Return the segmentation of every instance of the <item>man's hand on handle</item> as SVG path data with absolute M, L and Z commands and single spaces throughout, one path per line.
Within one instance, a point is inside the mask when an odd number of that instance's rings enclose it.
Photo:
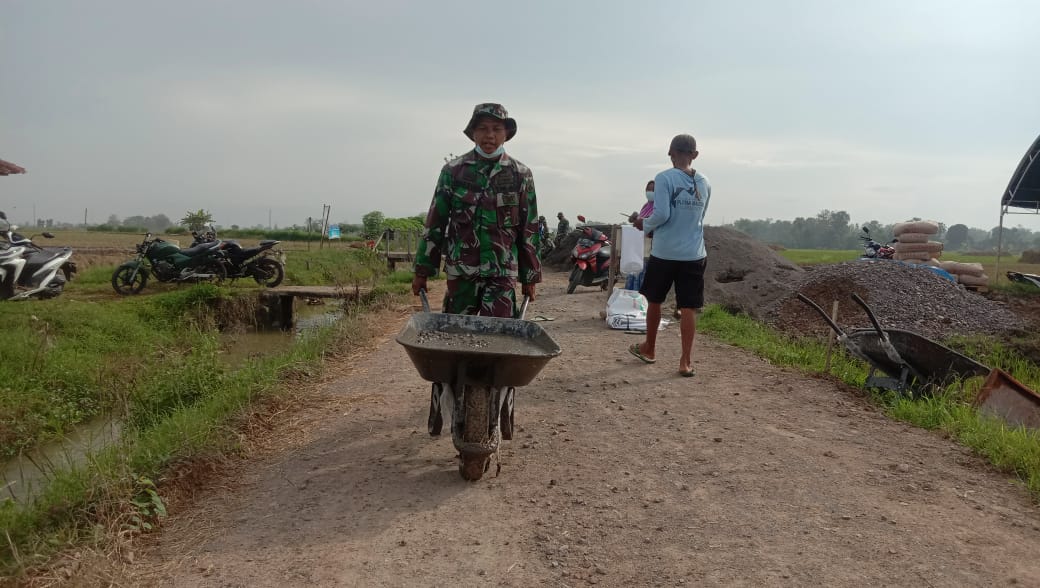
M 530 283 L 528 284 L 522 284 L 522 291 L 523 295 L 528 297 L 530 301 L 534 301 L 536 298 L 536 283 Z
M 427 277 L 416 274 L 413 278 L 412 285 L 412 289 L 413 295 L 418 296 L 421 290 L 427 290 Z

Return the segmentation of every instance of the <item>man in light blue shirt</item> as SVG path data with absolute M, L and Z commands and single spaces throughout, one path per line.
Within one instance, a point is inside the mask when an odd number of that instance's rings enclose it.
M 695 310 L 703 306 L 704 275 L 707 259 L 703 228 L 703 222 L 710 198 L 711 187 L 706 177 L 690 167 L 699 154 L 694 137 L 683 133 L 673 138 L 668 153 L 674 167 L 657 174 L 654 181 L 654 210 L 648 218 L 635 220 L 633 224 L 645 232 L 653 232 L 651 251 L 640 293 L 648 300 L 646 340 L 630 347 L 629 352 L 646 363 L 656 363 L 656 338 L 661 316 L 661 306 L 674 283 L 677 307 L 680 312 L 680 329 L 682 350 L 678 370 L 683 377 L 694 376 L 692 365 L 692 349 L 695 332 Z

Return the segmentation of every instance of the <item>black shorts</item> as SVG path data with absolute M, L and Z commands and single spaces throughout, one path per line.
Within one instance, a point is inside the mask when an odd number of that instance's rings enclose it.
M 675 288 L 677 308 L 687 308 L 698 309 L 704 306 L 704 276 L 707 258 L 693 261 L 678 261 L 661 259 L 651 256 L 647 262 L 645 275 L 639 291 L 651 303 L 662 304 L 674 282 Z

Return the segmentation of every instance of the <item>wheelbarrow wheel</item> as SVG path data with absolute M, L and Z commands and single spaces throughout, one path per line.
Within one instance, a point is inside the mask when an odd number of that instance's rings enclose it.
M 505 390 L 505 396 L 502 403 L 500 415 L 500 422 L 501 436 L 503 440 L 512 440 L 514 425 L 514 409 L 515 387 L 510 387 Z
M 485 389 L 466 386 L 464 390 L 464 404 L 465 412 L 464 416 L 463 439 L 465 443 L 484 445 L 489 441 L 489 391 Z M 490 455 L 486 453 L 480 453 L 460 452 L 459 472 L 462 478 L 468 481 L 475 481 L 480 479 L 488 468 L 490 461 Z
M 442 388 L 442 383 L 433 383 L 431 389 L 431 397 L 428 421 L 428 431 L 431 436 L 440 436 L 443 423 L 443 417 L 441 412 L 440 399 Z

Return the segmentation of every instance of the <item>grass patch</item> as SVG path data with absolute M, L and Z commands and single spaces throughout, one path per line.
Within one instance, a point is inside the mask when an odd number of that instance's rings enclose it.
M 981 378 L 976 378 L 963 383 L 955 383 L 929 397 L 911 398 L 891 392 L 873 391 L 870 395 L 873 401 L 894 418 L 928 429 L 939 430 L 985 457 L 1001 471 L 1014 475 L 1024 483 L 1036 499 L 1040 499 L 1040 433 L 1022 427 L 1012 428 L 1002 421 L 979 413 L 971 404 L 981 384 Z M 730 315 L 716 304 L 706 308 L 698 320 L 698 329 L 718 339 L 753 352 L 776 364 L 795 368 L 809 373 L 826 374 L 850 385 L 862 388 L 868 372 L 866 364 L 849 356 L 839 344 L 835 346 L 829 373 L 825 371 L 826 345 L 816 340 L 790 338 L 743 315 Z M 1040 367 L 998 341 L 987 337 L 959 337 L 943 342 L 953 349 L 993 368 L 1003 369 L 1031 388 L 1040 390 Z
M 0 581 L 21 577 L 61 548 L 93 541 L 104 542 L 112 529 L 122 534 L 146 531 L 164 515 L 164 504 L 154 481 L 174 463 L 237 451 L 236 423 L 263 399 L 279 397 L 294 388 L 285 384 L 319 376 L 325 357 L 344 352 L 372 335 L 366 312 L 407 303 L 409 288 L 401 275 L 376 286 L 336 324 L 300 336 L 288 350 L 230 366 L 218 358 L 219 348 L 212 310 L 227 301 L 227 289 L 206 284 L 158 294 L 98 303 L 62 298 L 50 301 L 0 305 L 0 319 L 6 327 L 5 361 L 0 362 L 0 422 L 7 437 L 1 444 L 7 456 L 68 432 L 76 424 L 98 416 L 119 418 L 123 428 L 118 444 L 87 456 L 74 465 L 45 464 L 47 483 L 29 504 L 0 499 Z M 19 355 L 8 359 L 7 350 Z

